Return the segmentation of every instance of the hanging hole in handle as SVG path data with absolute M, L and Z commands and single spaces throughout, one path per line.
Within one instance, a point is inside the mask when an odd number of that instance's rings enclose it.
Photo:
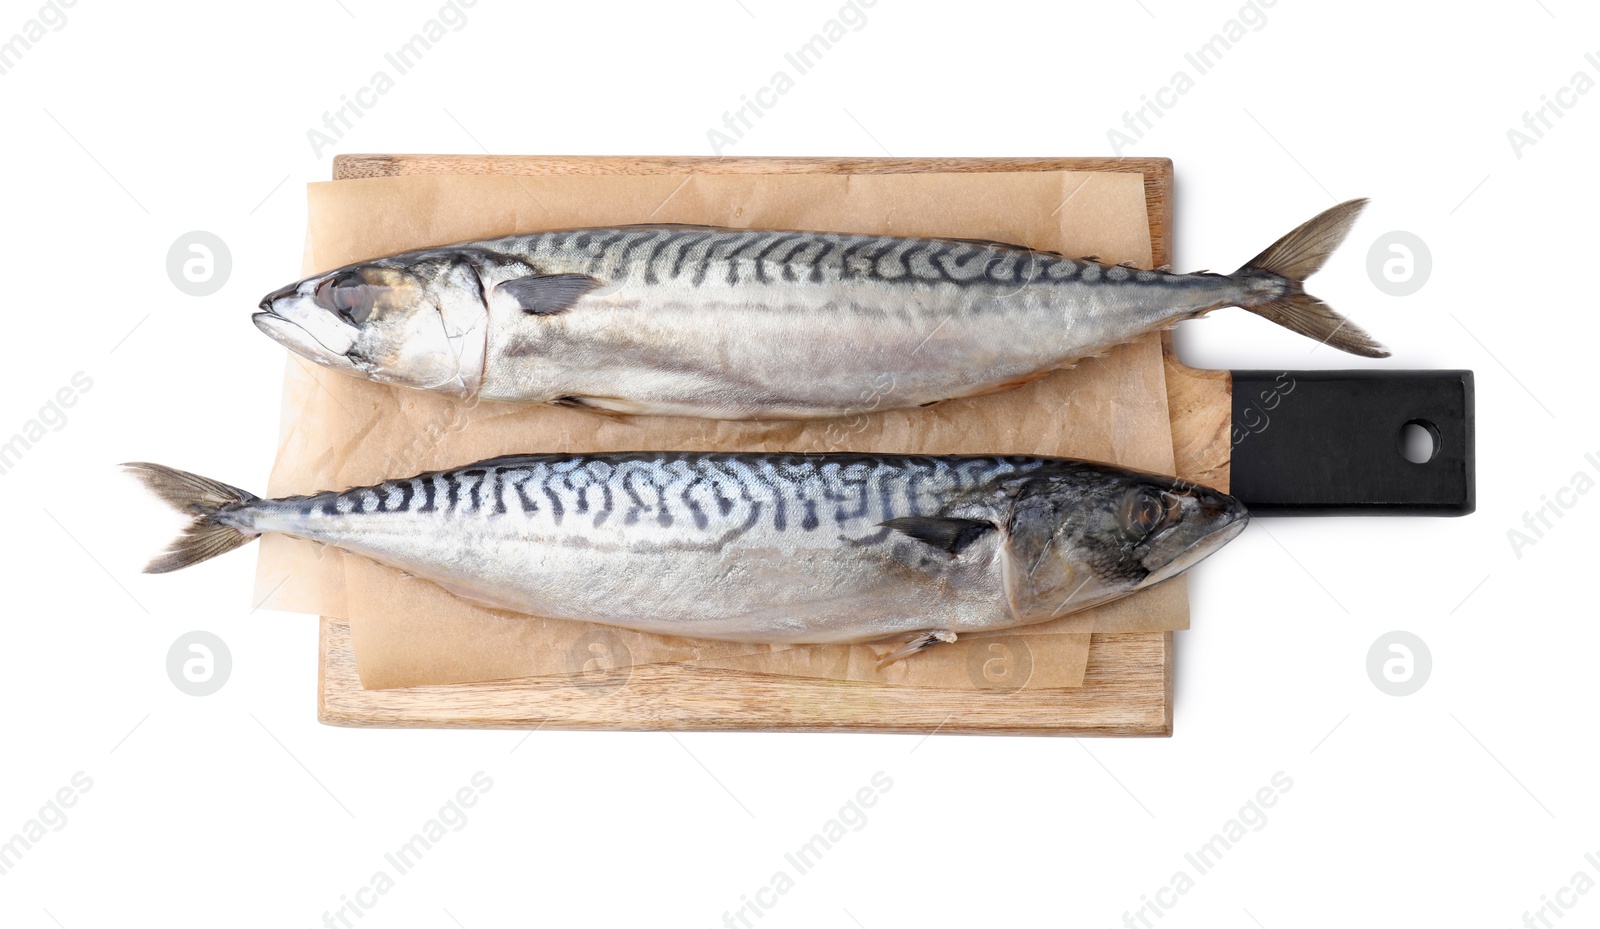
M 1418 464 L 1428 463 L 1436 456 L 1440 447 L 1440 432 L 1435 424 L 1426 420 L 1410 420 L 1401 427 L 1399 438 L 1400 452 L 1407 461 Z

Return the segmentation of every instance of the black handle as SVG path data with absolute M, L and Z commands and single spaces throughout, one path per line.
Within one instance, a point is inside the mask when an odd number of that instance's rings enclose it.
M 1475 509 L 1472 371 L 1232 371 L 1231 491 L 1256 515 L 1467 515 Z M 1432 441 L 1432 456 L 1418 463 L 1405 457 L 1403 435 L 1408 427 L 1421 429 Z

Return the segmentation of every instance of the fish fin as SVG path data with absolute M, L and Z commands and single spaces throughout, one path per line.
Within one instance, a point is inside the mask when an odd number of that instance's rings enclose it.
M 979 387 L 969 392 L 948 399 L 963 399 L 980 397 L 1009 391 L 1045 377 L 1052 373 L 1053 369 L 1047 369 L 1017 376 L 1000 382 Z
M 927 517 L 916 516 L 891 519 L 879 524 L 906 535 L 911 538 L 953 554 L 958 554 L 987 532 L 995 530 L 995 525 L 988 521 L 946 517 Z
M 124 469 L 138 477 L 149 490 L 174 509 L 193 516 L 192 522 L 168 548 L 145 567 L 145 573 L 165 573 L 190 566 L 245 545 L 257 535 L 223 523 L 219 518 L 222 514 L 258 501 L 256 496 L 232 486 L 194 474 L 147 462 L 132 462 L 121 465 Z
M 954 643 L 957 639 L 956 633 L 946 630 L 928 630 L 911 635 L 902 645 L 879 659 L 876 669 L 881 670 L 889 665 L 912 656 L 938 643 Z
M 961 244 L 978 247 L 995 248 L 1033 252 L 1038 254 L 1056 256 L 1056 253 L 1040 250 L 1017 244 L 988 239 L 964 237 L 956 237 L 941 236 L 932 238 L 938 241 Z
M 741 231 L 735 228 L 707 224 L 685 223 L 633 223 L 629 224 L 620 224 L 617 228 L 644 230 L 701 230 L 724 231 Z
M 1247 297 L 1238 305 L 1284 327 L 1346 352 L 1367 357 L 1387 357 L 1390 353 L 1361 328 L 1304 290 L 1302 282 L 1323 266 L 1330 254 L 1343 241 L 1368 200 L 1356 199 L 1339 204 L 1317 215 L 1282 237 L 1234 273 L 1233 277 L 1245 284 L 1265 278 L 1281 285 L 1276 296 Z
M 601 281 L 588 275 L 568 273 L 544 275 L 533 275 L 509 280 L 496 285 L 496 290 L 509 294 L 523 311 L 530 314 L 543 316 L 559 314 L 571 308 L 579 298 L 601 285 Z
M 591 413 L 623 424 L 636 425 L 635 414 L 649 411 L 637 409 L 623 400 L 614 398 L 575 396 L 564 396 L 548 401 L 550 405 Z

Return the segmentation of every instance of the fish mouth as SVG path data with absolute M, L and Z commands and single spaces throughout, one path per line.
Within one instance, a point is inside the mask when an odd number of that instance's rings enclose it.
M 269 294 L 263 298 L 259 305 L 260 310 L 267 313 L 272 313 L 276 302 L 285 298 L 296 296 L 299 288 L 299 284 L 291 284 Z
M 1153 586 L 1183 573 L 1231 541 L 1243 531 L 1250 519 L 1249 514 L 1236 498 L 1227 497 L 1222 501 L 1206 504 L 1206 523 L 1211 527 L 1163 565 L 1149 573 L 1142 587 Z
M 344 353 L 337 352 L 324 345 L 307 329 L 294 321 L 275 312 L 271 305 L 274 298 L 281 295 L 275 294 L 263 300 L 260 310 L 252 315 L 252 320 L 258 329 L 275 341 L 299 355 L 320 365 L 346 373 L 362 373 L 356 364 Z

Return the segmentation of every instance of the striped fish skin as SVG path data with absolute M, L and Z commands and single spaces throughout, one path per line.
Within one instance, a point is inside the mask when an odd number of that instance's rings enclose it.
M 156 465 L 130 466 L 173 505 L 202 516 L 152 571 L 188 566 L 269 531 L 324 542 L 429 580 L 470 601 L 524 614 L 594 622 L 659 634 L 760 643 L 836 643 L 868 641 L 929 630 L 957 634 L 1040 622 L 1132 593 L 1182 572 L 1242 531 L 1248 515 L 1234 498 L 1184 481 L 1094 463 L 1052 458 L 642 452 L 606 454 L 514 456 L 338 492 L 268 500 Z M 210 503 L 161 484 L 181 479 L 211 486 Z
M 546 232 L 411 252 L 322 274 L 267 296 L 255 318 L 262 330 L 304 356 L 339 371 L 385 382 L 501 401 L 557 403 L 617 412 L 685 415 L 725 419 L 811 419 L 922 405 L 1007 389 L 1132 339 L 1226 305 L 1238 305 L 1320 338 L 1324 328 L 1335 347 L 1375 348 L 1363 333 L 1301 290 L 1298 278 L 1319 266 L 1360 210 L 1348 203 L 1312 220 L 1235 274 L 1181 274 L 1114 266 L 999 243 L 830 233 L 742 230 L 684 226 L 639 226 Z
M 1237 288 L 1224 278 L 1111 268 L 1001 245 L 850 235 L 667 229 L 602 232 L 591 254 L 582 233 L 533 239 L 529 265 L 593 277 L 611 285 L 582 298 L 572 312 L 531 317 L 510 301 L 491 301 L 483 398 L 556 400 L 612 411 L 742 419 L 804 419 L 842 416 L 895 407 L 914 407 L 1011 386 L 1159 327 L 1169 313 L 1191 315 L 1224 303 Z

